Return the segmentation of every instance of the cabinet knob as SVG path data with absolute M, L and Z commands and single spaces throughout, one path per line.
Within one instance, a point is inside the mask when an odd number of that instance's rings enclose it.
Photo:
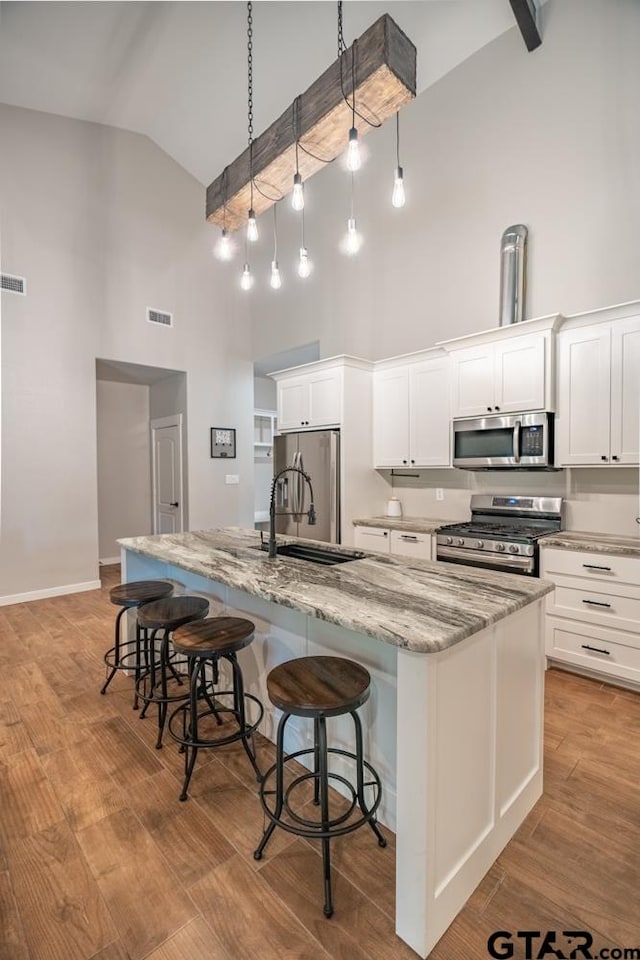
M 602 461 L 607 461 L 608 459 L 609 458 L 605 455 L 602 455 L 601 458 Z
M 497 413 L 500 409 L 500 407 L 499 406 L 495 406 L 495 408 L 494 408 Z
M 406 465 L 408 461 L 406 459 L 402 461 L 404 465 L 405 464 Z
M 415 460 L 413 458 L 411 461 L 411 464 L 415 464 Z M 618 458 L 613 458 L 616 459 Z
M 488 412 L 492 412 L 492 407 L 490 406 L 488 406 L 487 409 Z
M 616 462 L 619 461 L 619 456 L 613 455 L 611 459 Z

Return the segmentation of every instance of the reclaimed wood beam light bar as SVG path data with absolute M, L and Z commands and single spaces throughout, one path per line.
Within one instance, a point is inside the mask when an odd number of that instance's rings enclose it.
M 303 182 L 346 149 L 348 132 L 352 123 L 350 106 L 353 92 L 352 67 L 355 54 L 355 108 L 377 126 L 416 96 L 416 48 L 388 14 L 384 14 L 337 60 L 264 132 L 253 143 L 253 181 L 271 200 L 254 188 L 253 205 L 257 215 L 272 207 L 273 201 L 291 193 L 296 166 L 295 155 L 296 133 L 302 146 L 322 159 L 318 160 L 299 149 L 299 168 Z M 230 233 L 245 224 L 251 203 L 249 153 L 248 147 L 229 167 L 208 186 L 206 200 L 206 217 L 209 222 L 222 226 L 226 191 L 226 228 Z M 372 128 L 356 114 L 355 122 L 360 138 Z

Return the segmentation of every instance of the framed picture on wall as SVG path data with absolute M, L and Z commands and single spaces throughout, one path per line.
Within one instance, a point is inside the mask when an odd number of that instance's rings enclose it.
M 227 428 L 211 427 L 210 432 L 211 458 L 226 458 L 230 459 L 236 457 L 236 430 L 233 428 Z

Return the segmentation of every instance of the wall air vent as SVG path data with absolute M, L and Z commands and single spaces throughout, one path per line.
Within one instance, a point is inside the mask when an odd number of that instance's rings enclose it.
M 0 290 L 26 296 L 26 278 L 4 273 L 0 273 Z
M 147 308 L 147 320 L 152 323 L 172 327 L 173 325 L 173 315 L 165 311 L 162 311 L 151 308 Z

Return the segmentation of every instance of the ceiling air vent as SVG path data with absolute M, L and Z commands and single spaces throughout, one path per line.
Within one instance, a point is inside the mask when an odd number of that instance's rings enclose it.
M 0 289 L 9 292 L 25 296 L 26 294 L 26 278 L 4 273 L 0 273 Z
M 173 324 L 173 318 L 172 314 L 164 311 L 160 311 L 152 308 L 147 308 L 147 320 L 152 323 L 171 327 Z

